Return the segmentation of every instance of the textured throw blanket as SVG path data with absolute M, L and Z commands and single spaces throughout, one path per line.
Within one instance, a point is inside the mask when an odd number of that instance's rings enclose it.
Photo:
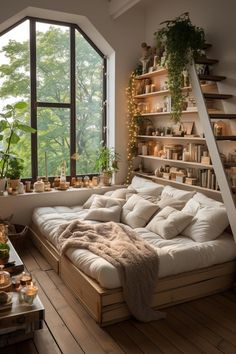
M 130 311 L 138 320 L 147 322 L 148 321 L 160 319 L 166 317 L 163 312 L 151 310 L 150 306 L 158 275 L 158 269 L 159 263 L 158 256 L 155 250 L 129 227 L 113 222 L 94 224 L 90 224 L 83 221 L 75 220 L 76 221 L 61 225 L 58 230 L 58 243 L 60 252 L 64 254 L 69 247 L 86 249 L 105 259 L 117 268 L 119 272 L 125 300 Z

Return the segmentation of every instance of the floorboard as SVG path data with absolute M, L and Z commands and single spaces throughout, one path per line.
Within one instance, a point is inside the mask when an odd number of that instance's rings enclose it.
M 236 354 L 236 293 L 230 291 L 166 309 L 167 316 L 165 320 L 148 323 L 142 323 L 133 319 L 109 326 L 105 328 L 100 328 L 81 305 L 44 258 L 32 244 L 28 243 L 18 250 L 27 270 L 32 273 L 39 287 L 39 295 L 45 307 L 45 320 L 43 328 L 35 332 L 33 339 L 0 349 L 0 354 L 20 354 L 24 353 L 31 354 L 104 354 L 142 354 L 157 354 L 161 353 L 170 354 L 197 354 L 201 353 L 212 354 Z

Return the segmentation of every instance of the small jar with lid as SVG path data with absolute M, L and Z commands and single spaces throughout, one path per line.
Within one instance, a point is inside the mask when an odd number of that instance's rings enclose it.
M 43 181 L 44 180 L 39 180 L 35 182 L 34 185 L 34 191 L 37 192 L 44 192 L 45 185 Z
M 3 270 L 4 266 L 5 265 L 0 265 L 0 291 L 4 291 L 6 292 L 11 291 L 12 287 L 12 284 L 10 274 L 9 272 Z

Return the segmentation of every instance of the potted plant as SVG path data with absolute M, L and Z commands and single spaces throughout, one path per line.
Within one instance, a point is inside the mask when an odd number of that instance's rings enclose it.
M 24 167 L 23 164 L 23 160 L 19 158 L 15 157 L 16 158 L 12 158 L 9 160 L 8 169 L 7 174 L 6 172 L 6 177 L 10 179 L 10 187 L 15 190 L 16 190 L 19 184 L 20 178 Z
M 168 81 L 172 104 L 172 117 L 175 122 L 180 122 L 184 99 L 182 94 L 183 78 L 183 71 L 186 70 L 188 64 L 202 53 L 205 43 L 205 35 L 203 29 L 192 24 L 189 17 L 189 13 L 186 12 L 173 20 L 170 20 L 160 23 L 166 25 L 155 33 L 158 44 L 161 44 L 165 49 L 162 60 L 163 65 L 168 69 Z
M 22 122 L 22 116 L 24 116 L 26 111 L 25 110 L 27 106 L 27 102 L 18 102 L 12 105 L 6 105 L 3 109 L 3 113 L 0 113 L 0 181 L 2 180 L 2 185 L 6 182 L 5 178 L 6 178 L 8 174 L 8 170 L 10 166 L 10 161 L 16 160 L 16 156 L 12 152 L 12 146 L 16 145 L 20 140 L 20 133 L 35 133 L 36 130 L 32 128 L 28 125 Z M 0 190 L 4 190 L 4 189 L 0 183 Z
M 101 173 L 101 175 L 102 183 L 107 186 L 111 185 L 111 181 L 113 173 L 118 171 L 118 167 L 119 155 L 115 152 L 113 148 L 110 148 L 103 146 L 99 149 L 96 163 L 96 167 Z
M 9 258 L 10 248 L 8 244 L 6 243 L 0 243 L 0 265 L 6 264 L 8 262 Z

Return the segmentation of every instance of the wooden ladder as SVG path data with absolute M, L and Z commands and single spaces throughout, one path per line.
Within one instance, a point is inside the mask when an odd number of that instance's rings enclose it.
M 217 181 L 221 191 L 222 199 L 225 205 L 233 235 L 236 243 L 236 210 L 234 197 L 231 185 L 225 172 L 225 168 L 222 162 L 219 149 L 217 144 L 217 140 L 236 140 L 236 136 L 225 136 L 215 137 L 212 127 L 211 119 L 236 119 L 236 114 L 214 113 L 209 113 L 206 104 L 206 99 L 214 99 L 221 100 L 230 99 L 233 95 L 217 93 L 203 93 L 200 84 L 200 80 L 221 81 L 225 79 L 225 76 L 203 75 L 197 75 L 195 64 L 191 64 L 188 68 L 189 75 L 192 87 L 192 91 L 196 101 L 199 117 L 205 136 L 212 163 L 215 171 Z M 218 61 L 205 58 L 204 61 L 208 60 L 213 61 L 204 63 L 205 64 L 213 64 Z M 200 59 L 196 63 L 203 63 Z

